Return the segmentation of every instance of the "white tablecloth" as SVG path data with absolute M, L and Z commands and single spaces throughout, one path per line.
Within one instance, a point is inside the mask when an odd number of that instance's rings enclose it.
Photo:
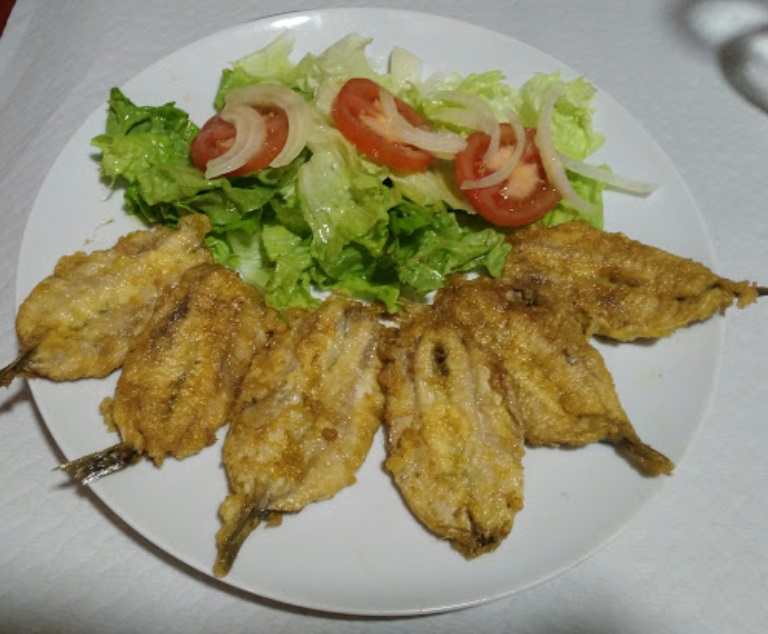
M 22 381 L 0 394 L 0 632 L 335 632 L 491 632 L 587 634 L 669 632 L 760 632 L 768 628 L 768 341 L 768 299 L 758 306 L 728 314 L 719 380 L 699 434 L 664 488 L 617 538 L 585 562 L 550 581 L 507 598 L 472 609 L 427 617 L 379 620 L 331 616 L 275 605 L 195 574 L 130 530 L 92 495 L 61 486 L 48 470 L 61 458 Z M 695 195 L 713 242 L 720 274 L 768 282 L 768 114 L 759 103 L 768 93 L 768 56 L 761 60 L 761 29 L 768 27 L 768 6 L 759 0 L 481 0 L 441 3 L 411 0 L 366 3 L 440 13 L 489 27 L 544 50 L 574 67 L 623 104 L 667 151 Z M 33 200 L 57 154 L 82 121 L 105 99 L 106 92 L 180 46 L 242 22 L 287 11 L 315 8 L 321 3 L 284 0 L 180 0 L 113 2 L 94 0 L 18 0 L 0 42 L 0 357 L 6 361 L 14 355 L 15 274 L 21 238 Z M 325 2 L 322 6 L 365 6 L 357 3 Z

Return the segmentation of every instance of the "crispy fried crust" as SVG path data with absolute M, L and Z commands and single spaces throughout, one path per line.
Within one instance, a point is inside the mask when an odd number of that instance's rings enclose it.
M 215 441 L 216 431 L 227 422 L 237 390 L 253 355 L 266 345 L 272 335 L 280 326 L 277 314 L 265 306 L 258 292 L 235 272 L 218 265 L 206 264 L 189 269 L 175 288 L 161 300 L 146 327 L 125 360 L 107 416 L 119 432 L 123 442 L 160 464 L 168 455 L 180 459 L 198 452 Z
M 680 328 L 722 312 L 734 304 L 743 309 L 758 297 L 758 286 L 751 282 L 735 282 L 718 276 L 701 264 L 630 239 L 623 234 L 601 231 L 584 222 L 572 222 L 552 227 L 534 225 L 512 232 L 509 237 L 512 246 L 502 279 L 524 293 L 529 301 L 560 308 L 570 306 L 582 321 L 586 335 L 602 335 L 619 341 L 665 337 Z
M 512 529 L 515 515 L 523 507 L 523 430 L 507 407 L 497 384 L 498 373 L 496 357 L 478 346 L 461 326 L 445 323 L 433 309 L 418 312 L 390 333 L 382 349 L 384 367 L 380 378 L 386 394 L 385 418 L 388 456 L 385 464 L 409 509 L 434 535 L 447 540 L 467 558 L 494 550 Z
M 579 321 L 568 311 L 554 311 L 546 307 L 530 305 L 514 287 L 492 280 L 478 278 L 474 280 L 457 280 L 438 292 L 433 309 L 441 314 L 444 322 L 459 324 L 471 330 L 476 341 L 485 348 L 494 351 L 502 360 L 504 393 L 510 409 L 523 426 L 526 443 L 533 446 L 579 446 L 603 441 L 613 444 L 640 470 L 650 475 L 672 472 L 672 462 L 640 440 L 619 401 L 612 378 L 600 354 L 585 337 Z
M 513 247 L 501 280 L 455 278 L 436 294 L 433 305 L 414 307 L 399 317 L 398 328 L 384 328 L 371 307 L 332 294 L 318 310 L 297 310 L 284 323 L 236 273 L 213 264 L 201 241 L 211 226 L 203 215 L 184 219 L 179 228 L 130 233 L 109 250 L 62 258 L 51 277 L 41 282 L 21 307 L 17 320 L 21 356 L 0 373 L 3 386 L 15 376 L 44 376 L 58 381 L 104 375 L 123 365 L 114 398 L 102 410 L 121 435 L 121 444 L 62 467 L 95 478 L 147 456 L 160 465 L 166 457 L 185 458 L 215 441 L 216 431 L 231 419 L 222 454 L 231 492 L 221 504 L 215 575 L 226 576 L 247 536 L 264 520 L 275 522 L 352 484 L 382 419 L 386 424 L 387 468 L 412 513 L 426 528 L 469 558 L 494 550 L 508 534 L 523 503 L 523 446 L 611 443 L 645 475 L 671 474 L 673 462 L 641 440 L 620 404 L 612 379 L 590 336 L 601 335 L 621 341 L 662 336 L 733 306 L 747 307 L 765 288 L 720 278 L 700 264 L 578 222 L 551 228 L 535 225 L 509 233 Z
M 211 225 L 205 215 L 195 214 L 184 218 L 177 229 L 161 228 L 133 232 L 119 239 L 112 248 L 88 253 L 80 252 L 60 258 L 52 275 L 39 283 L 19 308 L 16 323 L 20 352 L 18 361 L 2 373 L 1 385 L 8 385 L 14 377 L 43 377 L 58 381 L 105 376 L 119 368 L 132 344 L 145 327 L 159 298 L 176 285 L 185 271 L 194 266 L 212 261 L 210 252 L 201 244 Z
M 380 364 L 377 351 L 381 327 L 375 311 L 358 302 L 331 295 L 318 310 L 299 312 L 290 319 L 288 328 L 276 336 L 268 348 L 255 356 L 245 377 L 223 448 L 223 459 L 231 491 L 219 509 L 222 525 L 217 535 L 218 557 L 214 570 L 217 576 L 226 575 L 247 535 L 265 518 L 299 511 L 312 502 L 330 498 L 343 488 L 355 483 L 355 474 L 367 455 L 382 415 L 383 397 L 377 380 Z

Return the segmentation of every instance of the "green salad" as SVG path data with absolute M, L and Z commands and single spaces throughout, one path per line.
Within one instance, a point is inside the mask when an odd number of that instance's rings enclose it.
M 274 84 L 289 88 L 309 106 L 306 137 L 290 161 L 241 176 L 209 175 L 190 159 L 190 147 L 201 128 L 173 103 L 158 106 L 136 105 L 117 87 L 111 91 L 105 132 L 91 141 L 101 152 L 100 173 L 112 186 L 124 188 L 125 210 L 151 224 L 174 225 L 184 214 L 205 213 L 214 227 L 205 241 L 217 262 L 235 269 L 262 292 L 272 307 L 305 307 L 317 304 L 318 291 L 339 291 L 366 300 L 382 302 L 391 313 L 400 309 L 406 300 L 418 299 L 443 285 L 448 275 L 476 271 L 495 277 L 501 273 L 509 248 L 504 235 L 508 231 L 477 213 L 456 180 L 452 157 L 437 154 L 427 169 L 411 172 L 394 170 L 359 151 L 335 125 L 332 111 L 338 90 L 351 78 L 370 78 L 430 122 L 437 134 L 460 140 L 472 134 L 468 103 L 481 106 L 503 122 L 514 116 L 526 128 L 539 128 L 543 109 L 549 109 L 547 123 L 555 147 L 564 159 L 569 185 L 584 205 L 573 205 L 573 196 L 565 196 L 538 221 L 549 225 L 577 219 L 602 227 L 602 180 L 570 170 L 603 144 L 603 137 L 593 129 L 591 103 L 596 89 L 583 78 L 565 82 L 558 73 L 536 75 L 520 87 L 509 86 L 499 70 L 467 75 L 452 73 L 421 79 L 420 61 L 404 49 L 393 49 L 387 70 L 375 69 L 365 51 L 371 40 L 352 33 L 318 54 L 307 54 L 294 62 L 292 38 L 283 34 L 264 48 L 223 70 L 217 93 L 210 98 L 219 112 L 233 92 L 252 85 Z

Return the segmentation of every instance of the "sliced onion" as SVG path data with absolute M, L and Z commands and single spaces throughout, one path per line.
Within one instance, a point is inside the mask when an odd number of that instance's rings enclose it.
M 561 156 L 554 143 L 552 135 L 552 117 L 555 103 L 565 90 L 565 86 L 561 85 L 550 90 L 545 97 L 539 114 L 538 125 L 535 141 L 540 153 L 544 169 L 550 181 L 563 197 L 566 202 L 580 212 L 587 215 L 593 215 L 599 212 L 598 207 L 581 197 L 574 189 L 567 177 Z
M 513 129 L 516 141 L 514 149 L 508 160 L 491 173 L 479 179 L 465 181 L 459 186 L 462 190 L 488 187 L 500 184 L 510 177 L 519 163 L 524 151 L 526 135 L 523 125 L 514 113 L 510 112 L 508 116 L 509 122 Z M 491 136 L 491 141 L 483 159 L 486 165 L 490 165 L 493 158 L 499 150 L 500 142 L 500 128 L 496 125 L 496 130 Z
M 288 164 L 296 158 L 306 145 L 312 126 L 312 109 L 300 95 L 289 88 L 279 84 L 264 83 L 236 88 L 227 95 L 225 101 L 226 105 L 269 106 L 275 106 L 281 108 L 285 113 L 288 119 L 288 135 L 285 145 L 269 166 L 280 167 Z
M 233 171 L 245 165 L 254 154 L 254 148 L 259 148 L 264 144 L 266 137 L 266 126 L 262 115 L 251 107 L 244 105 L 226 105 L 219 114 L 221 118 L 234 126 L 236 134 L 233 145 L 223 154 L 208 161 L 206 166 L 205 177 L 211 179 Z
M 561 156 L 564 167 L 570 171 L 593 180 L 605 183 L 609 187 L 629 193 L 640 195 L 647 195 L 653 193 L 658 187 L 657 183 L 636 180 L 614 173 L 609 169 L 585 163 L 564 155 Z
M 441 91 L 432 95 L 435 99 L 460 106 L 460 108 L 447 108 L 435 114 L 434 119 L 475 130 L 480 130 L 492 136 L 494 128 L 498 128 L 498 120 L 488 104 L 476 96 L 461 92 Z
M 408 50 L 395 45 L 391 52 L 389 60 L 389 68 L 390 76 L 393 77 L 400 86 L 413 85 L 420 83 L 422 75 L 422 63 L 420 58 Z
M 458 92 L 444 92 L 435 93 L 434 97 L 440 100 L 459 105 L 462 108 L 447 108 L 437 113 L 434 118 L 441 121 L 484 132 L 492 138 L 483 158 L 483 162 L 489 164 L 498 151 L 500 144 L 500 129 L 498 120 L 489 105 L 476 96 Z
M 500 125 L 496 124 L 491 131 L 489 144 L 483 156 L 483 162 L 486 166 L 491 167 L 492 161 L 496 158 L 501 146 L 501 129 Z
M 484 132 L 490 136 L 490 141 L 483 158 L 483 162 L 490 166 L 499 152 L 501 139 L 501 133 L 500 124 L 496 116 L 488 104 L 476 96 L 459 92 L 437 92 L 434 97 L 445 102 L 457 104 L 461 108 L 446 108 L 435 115 L 436 119 Z M 524 150 L 524 143 L 517 143 L 513 152 L 505 162 L 491 173 L 479 179 L 466 181 L 461 185 L 461 189 L 471 189 L 487 187 L 502 183 L 509 177 L 517 166 Z M 524 139 L 525 135 L 524 129 L 517 116 L 512 112 L 508 112 L 508 119 L 513 128 L 516 139 Z
M 466 141 L 460 135 L 445 131 L 439 131 L 425 130 L 412 125 L 399 113 L 394 97 L 389 91 L 381 90 L 379 99 L 384 117 L 366 116 L 362 117 L 365 123 L 371 130 L 380 135 L 421 149 L 441 157 L 452 157 L 466 147 Z

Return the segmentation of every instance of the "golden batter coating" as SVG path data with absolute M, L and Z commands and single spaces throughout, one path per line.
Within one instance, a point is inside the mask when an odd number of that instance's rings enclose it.
M 159 305 L 147 327 L 127 357 L 117 385 L 109 416 L 124 442 L 139 450 L 159 465 L 167 455 L 180 459 L 198 452 L 215 441 L 216 431 L 227 422 L 233 400 L 253 355 L 266 344 L 280 325 L 276 311 L 266 307 L 257 291 L 235 272 L 218 265 L 202 265 L 187 272 L 181 282 Z
M 532 225 L 513 232 L 508 236 L 512 246 L 503 276 L 506 282 L 525 292 L 530 301 L 560 306 L 571 306 L 582 318 L 586 335 L 602 335 L 619 341 L 666 337 L 677 329 L 724 311 L 735 303 L 741 309 L 754 302 L 762 290 L 750 282 L 735 282 L 718 276 L 701 264 L 630 239 L 623 234 L 601 231 L 584 222 L 573 222 L 551 227 Z
M 498 354 L 502 358 L 504 393 L 510 410 L 523 427 L 527 445 L 563 445 L 578 446 L 603 441 L 613 444 L 639 470 L 649 475 L 668 474 L 673 470 L 673 462 L 640 440 L 619 401 L 613 380 L 600 354 L 584 336 L 581 322 L 568 311 L 556 311 L 547 307 L 531 305 L 524 300 L 517 289 L 497 280 L 479 278 L 474 280 L 456 280 L 438 292 L 432 309 L 438 312 L 444 323 L 455 323 L 470 331 L 479 345 Z
M 264 518 L 279 519 L 282 514 L 298 512 L 312 502 L 330 498 L 343 488 L 355 483 L 355 474 L 367 455 L 381 420 L 383 397 L 377 379 L 380 367 L 377 351 L 381 327 L 375 311 L 361 303 L 331 295 L 318 309 L 301 311 L 294 315 L 287 330 L 278 334 L 267 348 L 255 356 L 243 381 L 223 448 L 223 460 L 231 490 L 219 509 L 222 525 L 217 535 L 218 556 L 214 569 L 216 576 L 226 576 L 246 538 Z
M 455 323 L 446 323 L 438 312 L 427 309 L 417 312 L 390 335 L 382 346 L 383 369 L 380 378 L 386 396 L 385 417 L 388 456 L 385 465 L 408 507 L 425 527 L 469 558 L 494 550 L 511 531 L 516 513 L 523 507 L 523 429 L 507 407 L 499 383 L 500 369 L 495 355 L 476 345 L 466 330 Z
M 217 430 L 228 421 L 234 398 L 253 355 L 265 346 L 281 325 L 276 312 L 265 306 L 258 292 L 235 272 L 218 265 L 206 264 L 189 269 L 177 286 L 161 299 L 148 324 L 127 356 L 112 399 L 101 406 L 105 420 L 119 432 L 122 442 L 116 447 L 82 458 L 62 467 L 82 481 L 89 482 L 130 462 L 137 456 L 146 456 L 160 466 L 166 457 L 182 459 L 198 452 L 215 442 Z
M 332 294 L 317 310 L 295 310 L 283 321 L 237 273 L 213 264 L 202 242 L 211 225 L 203 214 L 184 217 L 179 228 L 133 232 L 108 250 L 62 257 L 52 276 L 40 283 L 21 306 L 16 322 L 21 355 L 0 373 L 0 385 L 8 385 L 15 375 L 65 380 L 104 376 L 123 366 L 114 397 L 101 405 L 105 418 L 120 433 L 121 443 L 60 467 L 86 483 L 147 457 L 160 466 L 167 457 L 185 458 L 213 443 L 218 429 L 231 422 L 221 453 L 231 492 L 221 504 L 214 575 L 227 575 L 248 535 L 264 520 L 278 523 L 284 513 L 294 513 L 353 484 L 382 419 L 386 424 L 387 468 L 412 513 L 426 528 L 469 558 L 494 550 L 510 532 L 523 503 L 523 446 L 579 446 L 597 442 L 610 442 L 639 470 L 647 475 L 671 474 L 674 463 L 640 439 L 621 405 L 605 363 L 588 338 L 600 334 L 620 341 L 663 336 L 733 305 L 748 306 L 766 289 L 722 279 L 700 264 L 578 222 L 551 228 L 535 225 L 510 232 L 512 248 L 502 280 L 454 278 L 436 294 L 433 305 L 413 307 L 398 317 L 398 328 L 384 328 L 372 307 Z
M 20 353 L 16 361 L 0 371 L 0 385 L 7 386 L 16 377 L 43 377 L 57 381 L 106 376 L 119 367 L 136 338 L 143 330 L 159 298 L 177 283 L 187 269 L 211 261 L 210 252 L 201 244 L 211 225 L 205 215 L 195 214 L 182 219 L 177 229 L 163 228 L 136 231 L 120 238 L 112 248 L 87 253 L 79 252 L 60 259 L 51 275 L 36 286 L 19 308 L 16 325 Z

